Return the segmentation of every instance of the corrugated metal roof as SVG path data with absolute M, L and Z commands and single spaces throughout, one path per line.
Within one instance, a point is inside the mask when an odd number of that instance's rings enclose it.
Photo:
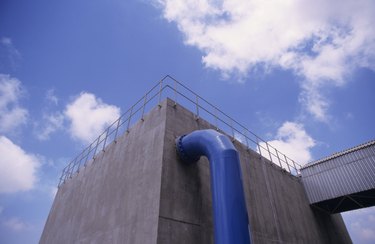
M 338 153 L 314 162 L 307 165 L 301 169 L 302 181 L 306 191 L 310 204 L 320 203 L 325 201 L 329 202 L 333 199 L 348 198 L 353 199 L 353 196 L 361 192 L 367 192 L 375 190 L 375 140 L 374 140 Z M 344 201 L 333 201 L 336 203 L 341 203 Z
M 341 156 L 361 149 L 367 147 L 371 146 L 375 144 L 375 140 L 371 140 L 371 141 L 364 143 L 349 149 L 339 152 L 335 153 L 331 155 L 315 161 L 308 163 L 302 167 L 300 168 L 303 169 L 304 169 L 315 165 Z

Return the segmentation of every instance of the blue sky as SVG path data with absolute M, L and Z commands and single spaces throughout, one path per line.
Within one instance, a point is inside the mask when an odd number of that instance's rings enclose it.
M 235 119 L 300 163 L 305 163 L 371 140 L 375 138 L 375 95 L 375 33 L 372 21 L 375 17 L 375 4 L 372 0 L 316 1 L 205 1 L 161 0 L 157 1 L 131 0 L 127 1 L 77 0 L 56 1 L 38 0 L 33 1 L 1 0 L 0 5 L 0 154 L 0 243 L 37 243 L 53 200 L 61 170 L 77 153 L 166 74 L 172 75 Z M 375 208 L 370 208 L 343 214 L 354 243 L 375 243 Z

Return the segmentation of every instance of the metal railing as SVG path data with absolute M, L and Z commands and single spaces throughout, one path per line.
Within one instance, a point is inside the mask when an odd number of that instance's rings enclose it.
M 155 85 L 141 98 L 115 121 L 95 140 L 70 162 L 63 170 L 59 183 L 59 187 L 63 184 L 70 178 L 88 164 L 91 160 L 95 160 L 100 152 L 104 152 L 107 146 L 111 143 L 116 143 L 119 136 L 125 133 L 129 133 L 132 124 L 140 120 L 144 121 L 144 115 L 156 105 L 161 106 L 161 101 L 168 97 L 191 111 L 194 111 L 197 120 L 203 118 L 217 129 L 232 137 L 232 140 L 236 140 L 243 144 L 247 149 L 251 149 L 279 166 L 292 175 L 299 175 L 300 171 L 301 165 L 297 163 L 275 148 L 229 116 L 171 76 L 167 75 Z

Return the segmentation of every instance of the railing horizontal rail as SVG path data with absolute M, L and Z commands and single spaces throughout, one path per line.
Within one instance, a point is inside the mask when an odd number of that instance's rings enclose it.
M 271 155 L 271 159 L 274 157 L 278 157 L 278 153 L 282 154 L 284 156 L 291 161 L 295 163 L 294 164 L 299 166 L 300 169 L 301 165 L 295 162 L 291 159 L 285 155 L 283 154 L 264 140 L 233 119 L 221 111 L 216 107 L 205 100 L 190 90 L 189 91 L 191 92 L 195 95 L 199 97 L 199 99 L 204 101 L 210 106 L 217 111 L 227 119 L 233 123 L 228 122 L 226 121 L 221 117 L 216 114 L 215 114 L 208 109 L 202 106 L 200 102 L 199 104 L 195 101 L 186 95 L 178 91 L 176 91 L 179 95 L 187 100 L 192 103 L 194 103 L 201 109 L 210 115 L 214 117 L 225 125 L 229 127 L 234 131 L 241 135 L 248 140 L 256 144 L 258 144 L 258 148 L 262 149 L 266 151 Z M 254 136 L 254 140 L 246 135 L 239 129 L 235 127 L 234 128 L 234 124 L 238 126 L 242 129 L 246 131 L 251 135 Z M 173 89 L 171 86 L 167 85 L 167 87 Z M 236 135 L 232 135 L 233 139 Z M 276 152 L 271 152 L 273 151 L 270 149 L 272 149 Z M 279 161 L 283 161 L 281 158 Z M 265 145 L 267 146 L 263 146 L 263 144 Z M 296 168 L 295 166 L 292 167 Z M 270 157 L 267 158 L 270 159 Z
M 59 183 L 61 185 L 75 174 L 79 173 L 81 168 L 87 166 L 88 162 L 94 161 L 99 153 L 105 150 L 107 146 L 113 142 L 117 143 L 117 138 L 125 132 L 129 132 L 131 125 L 139 120 L 144 120 L 144 115 L 147 111 L 146 105 L 150 104 L 154 101 L 153 105 L 159 105 L 164 95 L 168 96 L 168 92 L 171 92 L 171 97 L 173 97 L 175 102 L 187 107 L 192 106 L 190 111 L 195 111 L 197 120 L 204 114 L 204 119 L 220 130 L 232 137 L 233 140 L 237 140 L 248 148 L 258 153 L 272 162 L 294 175 L 298 175 L 301 165 L 291 159 L 241 124 L 223 112 L 215 106 L 171 76 L 167 75 L 157 83 L 116 120 L 111 124 L 90 144 L 79 154 L 63 168 Z M 151 109 L 151 106 L 147 107 Z

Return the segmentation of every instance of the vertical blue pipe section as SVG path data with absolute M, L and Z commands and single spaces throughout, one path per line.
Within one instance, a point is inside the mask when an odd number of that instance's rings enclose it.
M 176 143 L 177 151 L 181 159 L 186 162 L 197 162 L 201 156 L 206 156 L 210 163 L 211 186 L 214 214 L 214 235 L 216 244 L 250 244 L 250 236 L 248 224 L 248 218 L 242 182 L 242 177 L 238 152 L 237 151 L 228 137 L 214 130 L 199 130 L 180 137 L 176 139 Z

